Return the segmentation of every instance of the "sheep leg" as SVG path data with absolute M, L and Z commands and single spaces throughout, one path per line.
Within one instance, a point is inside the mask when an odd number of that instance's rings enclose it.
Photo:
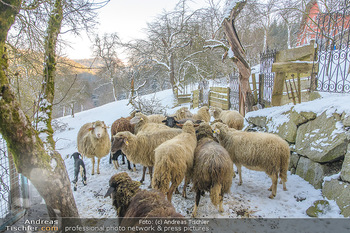
M 195 218 L 197 214 L 197 209 L 199 205 L 199 203 L 201 196 L 201 191 L 198 189 L 196 193 L 195 204 L 192 214 L 192 217 Z
M 87 180 L 86 176 L 86 172 L 85 165 L 83 164 L 81 165 L 80 166 L 80 171 L 82 179 L 82 184 L 83 182 L 84 186 L 87 184 L 86 180 Z
M 148 188 L 152 188 L 151 184 L 152 182 L 153 171 L 153 167 L 151 165 L 149 168 L 148 166 L 150 178 L 150 186 L 149 184 Z
M 286 182 L 284 181 L 282 181 L 283 186 L 283 190 L 286 191 L 287 191 L 286 184 Z
M 142 177 L 140 181 L 140 183 L 144 183 L 143 182 L 145 179 L 145 175 L 147 167 L 143 166 L 143 172 Z
M 172 183 L 168 191 L 167 196 L 168 201 L 171 202 L 172 197 L 174 190 L 178 185 L 177 185 L 174 183 Z
M 239 186 L 242 185 L 242 180 L 241 169 L 241 165 L 238 165 L 236 164 L 239 176 L 239 183 L 238 184 Z
M 128 160 L 127 159 L 128 170 L 132 170 L 131 167 L 130 161 Z
M 187 175 L 185 178 L 184 188 L 183 186 L 183 192 L 182 196 L 185 198 L 187 198 L 186 192 L 186 188 L 188 184 L 190 179 L 189 179 Z
M 126 155 L 122 154 L 122 164 L 125 164 L 125 156 Z M 127 161 L 130 163 L 128 160 Z M 129 168 L 129 170 L 130 170 L 130 169 Z
M 100 174 L 99 166 L 100 164 L 100 158 L 98 158 L 97 167 L 97 174 Z
M 277 190 L 278 176 L 277 174 L 273 174 L 269 177 L 272 179 L 272 186 L 270 187 L 272 192 L 272 194 L 268 197 L 271 199 L 272 199 L 276 196 Z
M 223 205 L 223 193 L 221 192 L 219 196 L 220 200 L 219 201 L 219 212 L 222 213 L 224 212 Z
M 95 159 L 94 157 L 91 158 L 92 162 L 92 171 L 91 175 L 94 175 L 94 171 Z
M 116 170 L 117 168 L 118 170 L 119 166 L 118 161 L 117 160 L 113 160 L 113 164 Z

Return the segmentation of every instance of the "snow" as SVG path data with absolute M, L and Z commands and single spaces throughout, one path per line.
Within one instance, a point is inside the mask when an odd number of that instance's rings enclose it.
M 283 191 L 281 184 L 278 184 L 277 196 L 272 200 L 268 198 L 270 194 L 269 188 L 271 184 L 271 179 L 263 172 L 254 171 L 242 168 L 243 184 L 238 187 L 238 175 L 234 178 L 230 194 L 225 195 L 224 200 L 224 213 L 219 213 L 217 208 L 212 205 L 207 193 L 202 197 L 199 205 L 197 217 L 215 218 L 308 218 L 305 211 L 317 200 L 323 200 L 321 190 L 316 189 L 306 181 L 296 175 L 288 174 L 287 191 Z M 87 218 L 101 218 L 116 217 L 116 211 L 112 205 L 111 198 L 103 198 L 108 188 L 108 181 L 113 174 L 126 171 L 135 180 L 141 180 L 142 168 L 140 165 L 136 165 L 137 172 L 128 171 L 126 166 L 119 161 L 120 166 L 117 171 L 112 164 L 109 164 L 109 157 L 107 156 L 101 160 L 100 169 L 101 174 L 91 175 L 91 163 L 90 159 L 84 159 L 87 172 L 87 185 L 83 187 L 80 177 L 78 181 L 78 190 L 73 193 L 79 211 L 80 217 Z M 58 124 L 66 126 L 64 130 L 57 131 L 54 136 L 57 143 L 56 147 L 64 159 L 68 174 L 71 180 L 73 180 L 74 172 L 74 161 L 68 156 L 77 151 L 76 138 L 78 131 L 83 124 L 97 120 L 103 120 L 107 125 L 111 126 L 114 121 L 120 117 L 127 117 L 131 111 L 131 106 L 127 106 L 128 100 L 121 100 L 96 108 L 75 114 L 75 117 L 67 116 L 57 119 Z M 174 194 L 172 202 L 178 212 L 190 218 L 195 202 L 195 196 L 194 192 L 190 191 L 191 184 L 187 191 L 188 195 L 187 200 L 178 194 Z M 167 107 L 167 113 L 171 114 L 181 107 L 190 105 L 183 105 L 172 109 L 173 101 L 173 95 L 171 90 L 166 90 L 156 94 L 156 98 L 161 100 L 162 105 Z M 336 108 L 340 110 L 346 109 L 343 98 L 341 102 L 337 96 L 326 100 L 329 104 L 320 101 L 313 105 L 308 106 L 319 111 L 324 110 L 326 106 Z M 330 209 L 321 217 L 328 218 L 342 218 L 339 208 L 334 201 L 330 200 Z M 150 183 L 148 173 L 145 181 L 141 188 L 146 190 Z M 278 114 L 275 108 L 260 110 L 272 114 Z M 308 108 L 305 105 L 296 107 L 300 111 L 304 111 Z M 154 94 L 145 96 L 145 98 L 153 98 Z M 178 190 L 182 191 L 183 186 L 181 184 Z M 191 112 L 196 112 L 198 109 L 191 109 Z M 289 105 L 284 108 L 290 108 Z M 280 121 L 284 122 L 285 118 Z

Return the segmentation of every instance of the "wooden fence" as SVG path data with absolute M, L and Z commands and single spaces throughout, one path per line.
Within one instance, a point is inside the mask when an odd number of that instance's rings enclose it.
M 291 102 L 295 104 L 303 101 L 307 101 L 311 100 L 310 91 L 310 80 L 314 73 L 312 73 L 313 61 L 315 53 L 314 42 L 313 40 L 311 44 L 306 46 L 280 51 L 276 53 L 276 61 L 272 65 L 272 72 L 276 72 L 276 74 L 273 86 L 272 97 L 272 106 L 280 106 Z

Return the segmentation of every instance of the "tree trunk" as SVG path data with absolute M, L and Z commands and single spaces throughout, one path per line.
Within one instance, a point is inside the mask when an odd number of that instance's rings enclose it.
M 62 0 L 56 0 L 54 7 L 49 19 L 47 31 L 47 36 L 45 39 L 44 69 L 44 81 L 42 85 L 42 90 L 41 95 L 39 98 L 39 111 L 37 119 L 39 127 L 38 130 L 48 150 L 52 151 L 55 150 L 55 142 L 53 138 L 53 129 L 51 124 L 52 118 L 52 109 L 54 97 L 55 89 L 56 63 L 56 51 L 57 39 L 60 32 L 63 16 L 63 4 Z
M 20 0 L 8 0 L 6 5 L 0 2 L 0 132 L 7 143 L 9 151 L 11 152 L 18 172 L 29 178 L 40 194 L 45 199 L 47 207 L 59 210 L 62 217 L 79 217 L 78 211 L 75 203 L 64 162 L 61 157 L 57 152 L 53 152 L 51 157 L 45 150 L 43 143 L 39 137 L 38 132 L 34 130 L 28 117 L 24 114 L 15 98 L 14 92 L 10 89 L 9 80 L 7 75 L 8 69 L 8 61 L 5 43 L 9 29 L 14 22 L 15 18 L 19 11 L 22 1 Z M 50 217 L 57 217 L 52 215 Z
M 226 37 L 235 56 L 235 58 L 233 59 L 239 70 L 240 76 L 239 74 L 240 96 L 240 109 L 239 111 L 244 117 L 246 110 L 252 110 L 252 101 L 247 101 L 247 98 L 250 98 L 251 95 L 252 97 L 252 93 L 249 82 L 250 72 L 251 74 L 250 66 L 246 60 L 246 56 L 243 48 L 240 42 L 234 26 L 234 20 L 235 18 L 243 8 L 246 3 L 246 1 L 242 2 L 238 2 L 235 8 L 232 10 L 230 18 L 225 18 L 223 22 L 223 26 L 225 31 Z

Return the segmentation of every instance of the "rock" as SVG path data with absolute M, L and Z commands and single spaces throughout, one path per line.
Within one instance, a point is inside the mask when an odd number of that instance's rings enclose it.
M 341 179 L 344 181 L 350 182 L 350 144 L 348 144 L 347 152 L 344 158 L 343 165 L 342 163 L 341 175 Z
M 298 162 L 300 157 L 297 153 L 293 152 L 290 157 L 290 161 L 288 170 L 290 170 L 292 174 L 295 174 Z
M 343 113 L 342 120 L 343 125 L 346 127 L 350 127 L 350 115 L 346 113 Z
M 265 116 L 258 116 L 254 117 L 248 117 L 247 120 L 249 123 L 256 125 L 254 126 L 260 126 L 258 127 L 264 128 L 266 127 L 267 117 Z
M 319 163 L 311 161 L 311 160 L 305 157 L 300 157 L 300 158 L 297 165 L 296 172 L 295 174 L 298 175 L 307 181 L 317 189 L 321 189 L 324 177 L 328 176 L 333 173 L 333 169 L 332 169 L 327 165 L 323 165 Z
M 313 120 L 316 118 L 316 115 L 317 117 L 316 113 L 312 112 L 303 112 L 305 111 L 298 113 L 308 121 Z
M 270 117 L 267 122 L 266 125 L 267 132 L 273 133 L 278 135 L 285 140 L 290 143 L 295 143 L 296 136 L 297 132 L 297 126 L 294 122 L 295 119 L 297 122 L 298 114 L 294 114 L 290 113 L 293 111 L 289 110 L 284 112 L 277 116 Z M 294 119 L 291 119 L 293 115 Z
M 328 117 L 326 111 L 319 116 L 317 118 L 299 126 L 297 133 L 295 142 L 296 146 L 296 152 L 301 155 L 306 156 L 312 160 L 316 162 L 330 162 L 336 160 L 345 155 L 347 147 L 348 142 L 346 132 L 343 130 L 342 125 L 336 118 L 338 118 L 333 115 Z
M 350 184 L 346 182 L 339 181 L 335 179 L 332 179 L 332 180 L 324 182 L 324 186 L 322 190 L 323 195 L 327 198 L 333 200 L 335 200 L 337 204 L 341 210 L 341 214 L 345 217 L 350 217 Z
M 322 214 L 329 210 L 329 202 L 326 200 L 318 200 L 313 203 L 313 205 L 306 210 L 306 214 L 311 217 L 318 217 Z

